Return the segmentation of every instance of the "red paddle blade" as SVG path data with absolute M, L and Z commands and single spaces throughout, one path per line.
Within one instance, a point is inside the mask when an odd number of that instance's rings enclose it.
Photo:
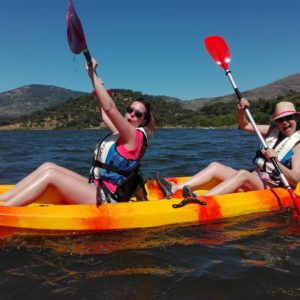
M 230 51 L 225 41 L 222 37 L 218 36 L 209 36 L 211 37 L 206 37 L 204 40 L 205 45 L 209 53 L 218 65 L 224 69 L 225 71 L 228 70 L 228 65 L 230 61 Z
M 82 52 L 87 47 L 82 25 L 78 16 L 76 13 L 73 3 L 73 0 L 69 0 L 68 4 L 67 25 L 67 36 L 68 42 L 72 52 L 76 54 L 78 54 Z
M 294 189 L 289 188 L 287 189 L 293 201 L 295 211 L 297 216 L 300 216 L 300 197 L 295 194 L 293 190 Z

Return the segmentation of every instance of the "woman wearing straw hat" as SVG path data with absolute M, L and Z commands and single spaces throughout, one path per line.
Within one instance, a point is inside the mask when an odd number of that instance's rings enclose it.
M 224 194 L 239 191 L 243 191 L 269 189 L 273 187 L 280 186 L 281 182 L 279 177 L 270 161 L 272 157 L 276 159 L 281 170 L 291 186 L 295 187 L 300 178 L 300 132 L 297 128 L 297 122 L 296 118 L 298 114 L 292 102 L 280 102 L 276 104 L 273 120 L 274 125 L 257 125 L 258 129 L 267 142 L 268 149 L 260 149 L 256 154 L 254 161 L 256 167 L 255 171 L 237 170 L 217 162 L 213 162 L 207 167 L 196 174 L 187 180 L 177 185 L 166 180 L 157 173 L 157 180 L 167 198 L 169 198 L 178 190 L 183 189 L 184 196 L 193 196 L 192 189 L 205 183 L 210 181 L 214 178 L 221 182 L 204 195 L 211 195 Z M 244 113 L 244 108 L 250 106 L 249 102 L 244 98 L 238 106 L 238 121 L 239 129 L 244 130 L 250 133 L 256 133 L 251 124 L 247 119 Z

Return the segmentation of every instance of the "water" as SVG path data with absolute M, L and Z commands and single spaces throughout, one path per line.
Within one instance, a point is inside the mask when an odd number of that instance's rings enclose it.
M 196 225 L 192 224 L 145 229 L 128 230 L 109 233 L 93 233 L 44 236 L 38 236 L 25 231 L 20 235 L 5 237 L 5 230 L 1 230 L 0 247 L 0 287 L 1 299 L 142 299 L 210 299 L 214 300 L 235 299 L 300 299 L 300 223 L 292 217 L 291 212 L 277 212 L 229 219 L 209 224 Z M 216 160 L 237 168 L 251 168 L 251 160 L 258 144 L 257 137 L 235 130 L 166 129 L 158 131 L 150 146 L 143 163 L 143 173 L 145 177 L 153 177 L 156 171 L 160 171 L 164 176 L 178 176 L 191 175 L 212 161 Z M 24 132 L 0 132 L 0 183 L 14 183 L 45 161 L 51 161 L 75 170 L 83 175 L 87 175 L 93 149 L 98 140 L 108 132 L 102 131 L 28 131 Z

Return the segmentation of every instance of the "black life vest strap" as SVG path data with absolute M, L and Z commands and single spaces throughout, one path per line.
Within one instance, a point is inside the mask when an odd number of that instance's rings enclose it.
M 119 168 L 111 164 L 107 164 L 97 161 L 99 160 L 94 160 L 93 163 L 93 167 L 98 167 L 104 169 L 108 171 L 111 171 L 119 174 L 123 176 L 128 177 L 132 174 L 137 172 L 140 166 L 140 164 L 137 165 L 133 170 L 127 171 L 122 170 Z
M 96 206 L 99 207 L 99 205 L 103 204 L 104 203 L 111 203 L 110 198 L 112 195 L 112 194 L 109 189 L 105 186 L 105 184 L 99 181 L 99 186 L 97 186 L 96 201 Z

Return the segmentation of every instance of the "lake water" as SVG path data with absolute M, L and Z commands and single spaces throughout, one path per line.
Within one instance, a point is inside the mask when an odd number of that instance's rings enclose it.
M 214 300 L 241 299 L 300 299 L 300 222 L 294 219 L 291 212 L 279 212 L 234 218 L 215 223 L 198 225 L 193 224 L 146 229 L 125 230 L 111 233 L 55 235 L 51 236 L 35 236 L 26 231 L 21 235 L 5 237 L 5 229 L 0 230 L 0 290 L 1 300 L 8 299 L 140 299 L 210 299 Z M 160 171 L 163 176 L 180 176 L 191 175 L 214 160 L 222 162 L 236 168 L 252 168 L 251 161 L 259 142 L 256 137 L 234 129 L 159 129 L 152 141 L 142 165 L 144 177 L 154 177 L 155 171 Z M 89 170 L 93 149 L 99 138 L 104 137 L 107 131 L 1 131 L 0 136 L 0 180 L 1 184 L 14 183 L 45 161 L 55 162 L 87 176 Z

